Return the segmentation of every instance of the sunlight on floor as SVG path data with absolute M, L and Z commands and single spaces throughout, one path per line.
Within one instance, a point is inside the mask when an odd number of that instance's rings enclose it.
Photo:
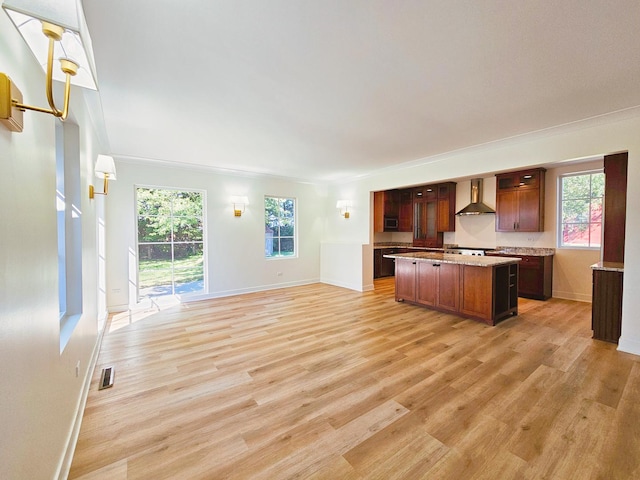
M 132 324 L 158 312 L 172 307 L 181 303 L 176 296 L 170 295 L 158 297 L 149 297 L 144 299 L 133 308 L 118 314 L 114 314 L 110 322 L 107 333 L 113 332 Z

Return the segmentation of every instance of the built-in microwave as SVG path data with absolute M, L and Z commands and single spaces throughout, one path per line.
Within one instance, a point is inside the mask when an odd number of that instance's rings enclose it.
M 398 218 L 396 217 L 384 217 L 384 229 L 385 231 L 392 230 L 397 230 L 398 228 Z

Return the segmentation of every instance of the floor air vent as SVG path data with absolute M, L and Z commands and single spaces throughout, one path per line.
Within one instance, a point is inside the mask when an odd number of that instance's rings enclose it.
M 114 381 L 114 377 L 115 371 L 113 366 L 103 368 L 100 381 L 99 390 L 105 389 L 113 386 Z

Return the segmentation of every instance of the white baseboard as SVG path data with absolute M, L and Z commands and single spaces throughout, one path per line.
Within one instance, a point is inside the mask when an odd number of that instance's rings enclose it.
M 312 284 L 321 282 L 319 279 L 310 279 L 308 280 L 289 282 L 285 282 L 276 284 L 253 287 L 234 290 L 230 290 L 218 292 L 202 294 L 188 295 L 177 296 L 182 303 L 188 303 L 198 301 L 232 296 L 273 290 L 290 287 L 300 286 Z
M 364 286 L 357 284 L 351 284 L 343 282 L 325 278 L 321 279 L 321 283 L 327 284 L 361 292 L 366 291 Z M 371 290 L 373 289 L 373 285 L 369 285 Z
M 620 337 L 617 349 L 620 351 L 637 355 L 640 355 L 640 340 L 628 338 L 623 335 Z
M 127 311 L 131 309 L 131 306 L 127 304 L 122 304 L 118 305 L 109 305 L 108 308 L 108 312 L 109 314 L 126 312 Z
M 552 291 L 552 297 L 555 298 L 591 303 L 592 302 L 592 298 L 591 294 L 582 294 L 573 292 L 561 291 Z
M 91 382 L 99 354 L 102 341 L 106 328 L 106 323 L 104 327 L 98 334 L 85 376 L 82 389 L 76 407 L 76 415 L 68 436 L 65 452 L 58 466 L 58 473 L 56 477 L 60 480 L 64 480 L 68 478 L 69 473 L 78 439 L 88 396 L 90 390 Z

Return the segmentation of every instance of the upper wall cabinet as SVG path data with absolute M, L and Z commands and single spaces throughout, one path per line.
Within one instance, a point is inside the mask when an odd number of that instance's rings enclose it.
M 374 192 L 374 232 L 395 231 L 399 231 L 398 226 L 398 219 L 400 204 L 400 190 L 387 190 L 389 191 Z
M 496 175 L 496 232 L 539 232 L 544 231 L 544 203 L 545 169 L 539 168 L 529 170 L 513 172 Z
M 603 238 L 603 261 L 624 263 L 625 236 L 627 183 L 628 152 L 604 156 L 605 188 Z
M 443 232 L 451 232 L 455 231 L 455 211 L 456 189 L 456 183 L 452 182 L 442 183 L 437 185 L 438 211 L 438 231 Z
M 412 189 L 403 189 L 399 191 L 398 220 L 398 232 L 413 232 L 413 193 Z
M 413 194 L 414 202 L 414 220 L 413 245 L 421 247 L 437 247 L 442 246 L 443 238 L 442 233 L 437 230 L 438 211 L 437 190 L 437 185 L 416 187 Z
M 415 188 L 413 193 L 414 203 L 414 236 L 413 245 L 425 247 L 443 247 L 443 232 L 455 231 L 455 191 L 456 185 L 453 181 L 440 184 L 423 186 Z

